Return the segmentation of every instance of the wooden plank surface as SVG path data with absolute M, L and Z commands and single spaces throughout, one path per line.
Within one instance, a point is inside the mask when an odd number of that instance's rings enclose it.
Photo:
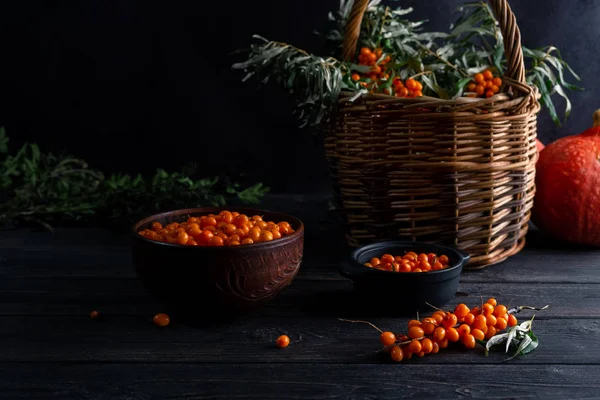
M 471 398 L 494 399 L 526 399 L 569 400 L 597 399 L 600 392 L 598 369 L 593 367 L 554 364 L 513 366 L 506 364 L 465 369 L 464 365 L 424 365 L 414 364 L 347 366 L 336 364 L 323 364 L 308 366 L 304 364 L 270 365 L 120 364 L 78 364 L 73 365 L 49 364 L 0 365 L 0 390 L 5 398 L 18 399 L 86 399 L 103 400 L 126 399 L 144 400 L 165 399 L 175 400 L 222 399 L 357 399 L 391 399 L 404 398 L 427 399 L 460 399 Z
M 112 315 L 152 315 L 162 309 L 159 303 L 147 294 L 141 283 L 135 280 L 105 279 L 74 279 L 26 280 L 0 280 L 0 315 L 88 315 L 91 310 L 97 309 Z M 600 318 L 600 286 L 593 284 L 583 284 L 575 286 L 571 284 L 461 283 L 458 290 L 467 297 L 457 297 L 449 303 L 448 308 L 462 302 L 471 306 L 481 303 L 481 298 L 495 297 L 504 304 L 515 306 L 522 305 L 539 307 L 550 305 L 549 309 L 540 314 L 539 318 Z M 346 280 L 329 280 L 319 281 L 297 279 L 278 298 L 254 315 L 288 317 L 305 316 L 354 317 L 377 314 L 377 299 L 355 298 L 351 282 Z
M 191 327 L 175 322 L 169 327 L 162 329 L 152 325 L 151 317 L 108 317 L 100 323 L 85 317 L 3 317 L 0 335 L 0 362 L 85 362 L 174 363 L 202 363 L 261 364 L 280 363 L 381 364 L 389 359 L 380 353 L 379 333 L 368 325 L 345 322 L 334 318 L 309 317 L 295 318 L 243 318 L 233 323 L 208 325 L 204 327 Z M 587 350 L 596 348 L 600 330 L 600 320 L 582 320 L 577 322 L 575 330 L 573 321 L 535 319 L 534 331 L 540 339 L 540 346 L 532 354 L 510 361 L 512 365 L 556 363 L 584 365 L 600 365 L 600 353 Z M 510 356 L 500 352 L 485 357 L 482 346 L 468 351 L 458 344 L 418 360 L 418 364 L 500 364 Z M 406 333 L 408 318 L 370 318 L 371 322 L 381 328 Z M 286 333 L 291 339 L 291 345 L 284 349 L 275 348 L 275 338 Z
M 448 349 L 439 354 L 401 365 L 392 365 L 381 358 L 377 332 L 365 325 L 342 322 L 338 318 L 367 319 L 385 329 L 403 331 L 409 316 L 378 312 L 377 298 L 371 304 L 354 296 L 351 282 L 338 275 L 337 266 L 350 253 L 339 227 L 329 214 L 326 198 L 298 196 L 273 196 L 263 208 L 292 213 L 306 223 L 305 255 L 300 274 L 289 288 L 264 309 L 227 323 L 207 323 L 192 327 L 175 320 L 165 329 L 156 328 L 149 319 L 163 308 L 148 295 L 136 277 L 130 259 L 128 235 L 93 229 L 57 229 L 54 234 L 21 230 L 0 232 L 0 393 L 0 398 L 128 399 L 315 398 L 396 398 L 402 396 L 417 398 L 600 398 L 600 251 L 557 243 L 532 229 L 525 250 L 510 260 L 482 271 L 463 273 L 458 295 L 447 307 L 463 302 L 472 305 L 491 295 L 510 305 L 550 305 L 549 309 L 536 315 L 534 330 L 540 339 L 540 348 L 527 356 L 504 363 L 504 354 L 493 354 L 486 358 L 480 350 Z M 282 333 L 289 334 L 293 343 L 286 349 L 273 348 L 273 340 Z M 92 309 L 100 309 L 105 319 L 93 322 L 87 317 Z M 521 321 L 532 314 L 520 314 Z

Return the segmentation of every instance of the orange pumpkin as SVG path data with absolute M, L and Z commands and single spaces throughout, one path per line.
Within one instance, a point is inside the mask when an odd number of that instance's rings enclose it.
M 580 134 L 562 138 L 546 146 L 540 154 L 536 167 L 536 193 L 532 217 L 533 222 L 541 229 L 558 238 L 569 242 L 596 246 L 600 246 L 600 109 L 594 115 L 594 126 Z

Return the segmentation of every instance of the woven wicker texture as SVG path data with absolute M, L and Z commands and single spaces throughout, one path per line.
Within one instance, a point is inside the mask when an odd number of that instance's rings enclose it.
M 504 36 L 507 64 L 502 91 L 489 99 L 463 98 L 448 101 L 430 97 L 399 98 L 381 94 L 367 94 L 352 102 L 353 93 L 342 93 L 334 123 L 327 135 L 325 145 L 334 184 L 335 196 L 347 225 L 347 237 L 349 245 L 358 246 L 388 238 L 449 244 L 467 251 L 473 256 L 468 268 L 480 268 L 500 262 L 520 251 L 523 247 L 535 191 L 536 133 L 537 114 L 540 108 L 537 98 L 537 88 L 526 85 L 519 29 L 514 15 L 506 0 L 490 0 Z M 346 59 L 354 58 L 362 18 L 369 0 L 356 0 L 346 32 L 344 51 Z

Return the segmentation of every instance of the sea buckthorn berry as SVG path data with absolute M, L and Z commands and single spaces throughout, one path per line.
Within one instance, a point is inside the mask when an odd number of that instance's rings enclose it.
M 402 349 L 398 346 L 394 346 L 391 351 L 390 353 L 392 360 L 396 362 L 400 362 L 402 361 L 404 357 L 404 353 Z
M 449 342 L 447 338 L 445 338 L 442 340 L 437 342 L 440 348 L 443 349 L 447 348 Z
M 456 342 L 459 340 L 460 336 L 458 332 L 455 328 L 447 328 L 446 331 L 446 336 L 445 338 L 451 342 Z
M 498 86 L 494 85 L 492 85 L 491 90 L 494 94 L 500 93 L 499 92 L 500 90 Z
M 353 74 L 352 73 L 351 79 L 354 81 L 359 81 L 361 79 L 359 74 L 355 74 L 357 73 Z
M 181 231 L 177 236 L 177 244 L 183 245 L 187 244 L 188 240 L 189 240 L 189 236 L 185 231 Z
M 489 70 L 487 70 L 483 72 L 483 76 L 485 80 L 491 80 L 493 79 L 493 75 L 491 71 Z
M 256 227 L 261 228 L 259 229 L 263 230 L 267 229 L 268 226 L 266 222 L 261 220 L 262 221 L 256 221 L 254 225 Z
M 217 224 L 216 218 L 211 216 L 211 217 L 206 218 L 203 222 L 202 220 L 202 225 L 203 227 L 212 226 L 216 226 Z
M 470 310 L 463 302 L 455 307 L 454 313 L 458 319 L 464 318 L 470 311 Z
M 412 340 L 408 346 L 409 351 L 416 354 L 422 351 L 422 346 L 420 341 L 418 340 Z
M 476 83 L 469 83 L 467 86 L 467 90 L 470 92 L 474 92 L 476 88 Z
M 494 310 L 493 314 L 497 317 L 502 317 L 506 315 L 508 310 L 507 309 L 504 305 L 497 305 Z
M 484 340 L 485 336 L 484 332 L 478 329 L 473 329 L 471 332 L 471 333 L 474 337 L 476 340 L 480 340 L 480 341 Z
M 483 84 L 485 80 L 484 75 L 480 73 L 478 73 L 474 75 L 474 81 L 478 84 Z
M 471 330 L 470 326 L 466 324 L 461 324 L 457 330 L 459 334 L 460 337 L 464 336 L 468 334 L 470 334 Z
M 449 260 L 447 256 L 445 255 L 441 255 L 438 259 L 438 261 L 445 265 L 447 265 L 449 262 Z
M 151 229 L 155 231 L 159 231 L 159 230 L 163 229 L 163 227 L 161 223 L 157 221 L 156 221 L 151 224 Z
M 423 330 L 425 335 L 431 335 L 434 331 L 436 328 L 436 327 L 433 323 L 429 322 L 423 322 L 422 325 Z
M 508 322 L 508 326 L 512 327 L 516 325 L 517 325 L 518 321 L 516 317 L 512 314 L 509 314 L 507 322 Z
M 263 242 L 271 241 L 274 239 L 273 236 L 272 232 L 265 230 L 261 232 L 260 237 L 260 241 Z
M 494 96 L 495 94 L 491 89 L 489 90 L 487 90 L 485 94 L 486 98 L 490 98 Z
M 485 87 L 483 85 L 479 84 L 478 84 L 475 91 L 478 96 L 484 95 L 485 91 Z
M 393 263 L 395 260 L 394 256 L 393 256 L 389 254 L 384 254 L 381 258 L 381 262 L 384 263 Z
M 432 270 L 434 270 L 435 271 L 444 269 L 444 265 L 438 261 L 439 262 L 434 263 L 433 268 L 432 266 Z
M 407 79 L 405 84 L 408 89 L 411 90 L 417 90 L 417 83 L 414 79 L 410 78 L 408 79 Z
M 248 237 L 251 238 L 254 242 L 258 242 L 260 238 L 261 232 L 260 228 L 256 227 L 252 227 L 248 233 Z
M 163 327 L 165 327 L 170 324 L 170 316 L 164 313 L 157 313 L 153 318 L 153 323 L 158 326 Z
M 473 328 L 483 330 L 487 325 L 487 318 L 483 315 L 477 315 L 474 320 L 474 322 L 472 325 Z
M 494 306 L 492 304 L 488 303 L 485 303 L 482 308 L 483 314 L 487 316 L 487 315 L 492 314 L 494 310 Z
M 411 272 L 412 269 L 409 263 L 404 260 L 403 261 L 400 265 L 400 272 Z
M 480 308 L 476 306 L 471 309 L 471 315 L 472 313 L 475 317 L 476 316 L 478 315 L 482 313 L 481 312 Z
M 362 49 L 361 47 L 360 54 L 364 56 L 365 55 L 367 55 L 371 53 L 371 50 L 369 48 L 365 47 L 363 47 Z
M 381 343 L 385 346 L 389 346 L 393 345 L 396 341 L 396 337 L 394 333 L 388 331 L 386 332 L 382 332 L 380 335 L 380 339 Z
M 494 86 L 492 81 L 486 81 L 485 86 L 486 89 L 492 89 L 493 85 Z
M 485 335 L 485 338 L 488 339 L 496 335 L 497 331 L 497 329 L 496 328 L 492 326 L 488 326 L 488 329 Z
M 381 261 L 380 262 L 379 258 L 373 258 L 370 260 L 370 264 L 371 263 L 373 267 L 376 267 L 380 265 Z
M 287 347 L 290 343 L 290 338 L 286 335 L 280 335 L 276 340 L 276 346 L 280 348 L 283 348 Z
M 420 338 L 424 336 L 424 330 L 422 327 L 418 326 L 411 326 L 408 332 L 408 336 L 413 339 Z
M 494 308 L 497 304 L 497 300 L 494 298 L 489 298 L 486 303 L 489 304 L 491 304 Z
M 486 324 L 489 326 L 495 326 L 497 322 L 497 318 L 492 314 L 490 314 L 486 316 Z
M 462 344 L 468 349 L 471 349 L 475 347 L 476 343 L 476 341 L 473 335 L 469 334 L 465 334 L 461 339 Z
M 438 343 L 434 341 L 432 344 L 432 349 L 431 354 L 435 354 L 439 352 L 440 347 Z
M 227 211 L 223 211 L 219 214 L 221 217 L 221 221 L 225 223 L 230 224 L 233 220 L 234 217 L 233 216 L 231 212 Z
M 214 236 L 210 239 L 209 244 L 211 246 L 222 246 L 224 245 L 224 241 L 222 237 L 218 236 Z
M 445 318 L 446 313 L 443 311 L 438 310 L 432 314 L 432 318 L 436 320 L 436 322 L 438 325 L 442 323 L 444 316 Z
M 499 87 L 503 85 L 502 84 L 503 82 L 501 78 L 497 77 L 495 77 L 492 81 L 494 85 Z
M 495 328 L 500 331 L 506 329 L 508 324 L 507 323 L 506 319 L 502 318 L 497 318 L 497 321 L 495 325 Z
M 411 271 L 414 273 L 420 273 L 425 272 L 420 268 L 415 268 Z
M 431 352 L 433 348 L 433 342 L 428 338 L 426 338 L 421 341 L 422 350 L 420 350 L 426 354 L 432 353 Z
M 90 318 L 93 320 L 95 320 L 99 318 L 100 316 L 100 312 L 96 310 L 93 310 L 90 314 Z
M 458 320 L 458 319 L 455 314 L 449 313 L 444 317 L 442 324 L 446 329 L 453 327 L 457 324 Z
M 433 333 L 433 339 L 438 342 L 444 340 L 446 335 L 446 331 L 445 328 L 441 327 L 436 327 Z
M 472 325 L 474 323 L 475 317 L 470 311 L 463 319 L 463 322 L 468 325 Z
M 408 326 L 409 328 L 413 326 L 421 326 L 421 321 L 417 320 L 411 320 L 408 322 Z
M 242 244 L 252 244 L 255 242 L 250 238 L 244 238 L 241 243 Z
M 412 353 L 410 350 L 410 346 L 408 345 L 404 346 L 403 345 L 402 350 L 404 355 L 404 359 L 406 360 L 410 360 L 412 357 Z

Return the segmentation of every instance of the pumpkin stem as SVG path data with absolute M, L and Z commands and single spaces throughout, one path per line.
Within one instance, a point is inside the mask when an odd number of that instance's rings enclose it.
M 600 108 L 598 111 L 597 109 L 593 115 L 594 124 L 592 125 L 595 127 L 600 126 Z

